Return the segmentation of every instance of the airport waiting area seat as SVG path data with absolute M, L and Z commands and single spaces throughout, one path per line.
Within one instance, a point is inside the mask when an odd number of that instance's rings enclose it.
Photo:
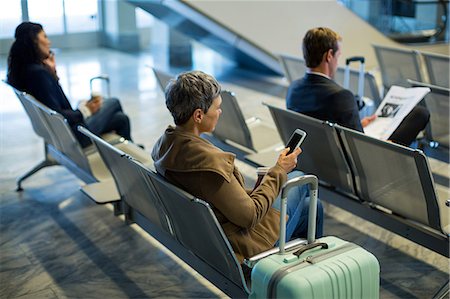
M 421 82 L 423 81 L 423 77 L 421 69 L 420 56 L 419 51 L 398 48 L 388 47 L 380 45 L 373 45 L 381 74 L 382 82 L 384 89 L 384 93 L 387 93 L 390 87 L 394 85 L 405 87 L 409 87 L 407 80 L 408 79 Z
M 297 169 L 305 173 L 317 175 L 322 182 L 332 186 L 348 194 L 354 194 L 354 189 L 351 170 L 345 157 L 338 136 L 334 127 L 330 124 L 296 112 L 265 104 L 268 108 L 278 129 L 284 144 L 289 140 L 290 136 L 295 129 L 300 128 L 308 134 L 301 146 L 302 150 L 302 154 L 298 157 Z
M 283 140 L 287 140 L 296 127 L 306 131 L 308 135 L 301 147 L 303 151 L 298 160 L 298 169 L 317 176 L 321 183 L 320 198 L 409 239 L 442 255 L 449 257 L 449 207 L 445 205 L 447 198 L 439 198 L 436 191 L 427 158 L 421 151 L 376 139 L 359 132 L 336 125 L 314 119 L 293 111 L 288 111 L 267 104 Z
M 450 112 L 450 89 L 448 88 L 438 86 L 425 83 L 408 80 L 409 84 L 414 87 L 425 87 L 430 88 L 431 92 L 425 96 L 424 103 L 430 113 L 430 121 L 426 130 L 425 137 L 431 142 L 449 149 L 449 142 L 450 134 L 449 130 L 450 122 L 449 124 Z
M 268 126 L 259 119 L 253 118 L 246 120 L 238 104 L 235 94 L 227 90 L 221 91 L 222 104 L 221 106 L 223 111 L 212 135 L 222 141 L 249 149 L 254 152 L 258 152 L 281 146 L 280 138 L 275 128 Z
M 164 178 L 148 167 L 137 161 L 131 156 L 113 146 L 83 127 L 78 127 L 79 131 L 91 139 L 111 172 L 116 183 L 121 197 L 126 221 L 128 224 L 135 223 L 140 226 L 176 255 L 232 298 L 238 298 L 247 297 L 250 292 L 250 287 L 248 282 L 230 244 L 221 227 L 210 205 L 206 202 L 193 196 L 170 183 Z M 296 239 L 286 243 L 286 249 L 306 244 L 306 239 Z M 253 264 L 265 256 L 278 252 L 276 247 L 250 259 Z
M 302 78 L 306 72 L 307 68 L 304 59 L 297 57 L 285 54 L 279 55 L 279 60 L 285 75 L 289 83 L 293 82 L 295 80 Z M 373 74 L 366 71 L 364 74 L 364 97 L 368 98 L 372 100 L 374 108 L 378 107 L 382 100 L 376 80 Z M 349 88 L 355 95 L 358 94 L 359 70 L 350 69 Z M 342 86 L 344 85 L 345 68 L 339 66 L 335 75 L 335 81 Z
M 12 87 L 15 93 L 22 104 L 31 122 L 33 128 L 36 134 L 43 138 L 45 150 L 45 160 L 17 179 L 17 190 L 22 191 L 22 182 L 29 177 L 44 167 L 56 165 L 61 165 L 65 167 L 79 178 L 87 184 L 82 187 L 82 191 L 97 203 L 116 202 L 120 200 L 119 195 L 116 189 L 110 173 L 101 159 L 98 153 L 93 146 L 82 148 L 64 117 L 60 114 L 50 109 L 38 101 L 32 96 L 24 92 L 22 92 Z M 128 152 L 132 153 L 142 161 L 149 164 L 151 160 L 147 156 L 141 148 L 113 133 L 109 133 L 101 136 L 112 143 Z
M 438 86 L 445 88 L 450 88 L 450 78 L 449 80 L 450 72 L 450 56 L 424 52 L 420 52 L 422 57 L 425 64 L 428 75 L 429 83 L 433 85 Z
M 401 217 L 405 222 L 409 222 L 413 225 L 417 223 L 428 229 L 429 233 L 444 237 L 448 243 L 449 228 L 448 209 L 445 205 L 446 198 L 439 199 L 437 195 L 427 158 L 422 151 L 372 138 L 362 133 L 341 127 L 337 129 L 342 138 L 345 147 L 354 170 L 357 195 L 365 202 L 375 207 L 380 207 L 388 209 L 394 215 Z M 435 243 L 429 243 L 431 247 Z
M 280 146 L 278 133 L 274 128 L 267 125 L 257 118 L 245 119 L 237 100 L 235 94 L 229 91 L 221 90 L 222 106 L 222 113 L 217 125 L 212 135 L 219 140 L 246 152 L 257 152 L 267 150 L 274 147 Z M 161 89 L 164 91 L 168 83 L 172 76 L 159 70 L 152 68 Z
M 303 58 L 298 57 L 286 54 L 280 54 L 278 57 L 284 73 L 284 75 L 288 82 L 291 83 L 295 80 L 302 78 L 305 74 L 307 70 L 306 64 Z
M 240 265 L 235 257 L 234 253 L 209 204 L 193 196 L 169 183 L 162 177 L 152 170 L 125 153 L 109 144 L 85 128 L 79 126 L 79 131 L 87 136 L 92 140 L 112 174 L 115 180 L 124 205 L 123 210 L 128 223 L 136 223 L 178 256 L 221 289 L 227 294 L 241 297 L 248 295 L 248 289 Z

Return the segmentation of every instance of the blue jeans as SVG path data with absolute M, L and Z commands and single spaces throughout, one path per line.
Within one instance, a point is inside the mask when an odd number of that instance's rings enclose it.
M 110 98 L 104 100 L 103 104 L 99 111 L 91 116 L 86 121 L 87 128 L 94 134 L 99 135 L 113 131 L 128 140 L 131 140 L 130 125 L 129 118 L 122 110 L 121 104 L 117 98 Z
M 289 217 L 287 222 L 286 233 L 286 241 L 288 241 L 297 238 L 307 238 L 309 204 L 310 200 L 309 193 L 309 185 L 303 185 L 291 189 L 287 198 L 287 213 Z M 323 233 L 323 206 L 318 198 L 316 225 L 316 238 L 322 237 Z M 280 211 L 281 207 L 281 193 L 274 202 L 272 207 Z M 303 173 L 299 171 L 294 171 L 288 174 L 288 179 L 290 179 L 303 175 Z M 278 246 L 278 240 L 275 245 Z

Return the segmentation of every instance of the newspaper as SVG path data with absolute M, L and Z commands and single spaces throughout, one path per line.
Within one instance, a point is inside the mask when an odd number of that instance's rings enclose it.
M 384 140 L 387 140 L 400 124 L 402 121 L 423 98 L 426 94 L 430 92 L 429 88 L 422 87 L 406 88 L 398 86 L 392 86 L 385 97 L 375 113 L 377 117 L 374 121 L 364 128 L 364 132 L 368 135 L 372 137 Z

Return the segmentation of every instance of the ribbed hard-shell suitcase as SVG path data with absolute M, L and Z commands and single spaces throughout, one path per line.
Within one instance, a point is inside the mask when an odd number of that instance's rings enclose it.
M 332 236 L 321 238 L 315 241 L 315 224 L 317 204 L 317 178 L 311 174 L 288 181 L 283 188 L 282 193 L 280 244 L 280 249 L 278 253 L 269 256 L 257 262 L 251 272 L 252 291 L 249 298 L 293 298 L 297 299 L 304 298 L 362 298 L 367 299 L 379 297 L 379 263 L 375 256 L 354 243 L 348 242 Z M 308 244 L 285 251 L 285 233 L 286 197 L 290 188 L 307 183 L 311 185 L 308 230 Z

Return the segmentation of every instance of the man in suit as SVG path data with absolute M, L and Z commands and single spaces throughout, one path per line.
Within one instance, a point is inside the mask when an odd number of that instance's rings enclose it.
M 341 54 L 342 38 L 335 32 L 329 28 L 319 27 L 308 30 L 303 40 L 303 54 L 308 71 L 303 78 L 293 81 L 288 90 L 286 102 L 288 109 L 319 119 L 332 122 L 364 133 L 363 128 L 376 119 L 376 114 L 360 119 L 357 104 L 354 96 L 350 90 L 345 89 L 336 83 L 333 79 L 338 66 L 338 59 Z M 417 105 L 405 118 L 388 140 L 407 146 L 414 141 L 418 133 L 424 129 L 429 120 L 429 113 L 427 109 Z

